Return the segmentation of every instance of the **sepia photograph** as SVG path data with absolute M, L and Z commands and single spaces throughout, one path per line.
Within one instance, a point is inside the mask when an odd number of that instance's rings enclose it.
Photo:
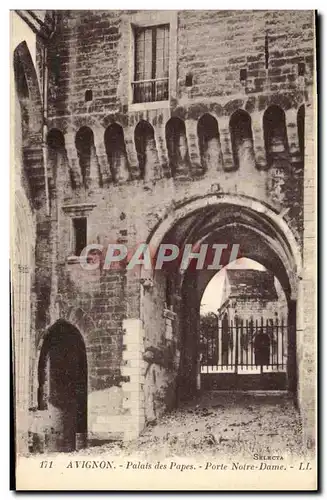
M 317 491 L 317 139 L 316 12 L 312 10 L 10 10 L 10 57 L 11 347 L 15 488 L 20 491 L 78 490 L 95 491 L 238 491 Z

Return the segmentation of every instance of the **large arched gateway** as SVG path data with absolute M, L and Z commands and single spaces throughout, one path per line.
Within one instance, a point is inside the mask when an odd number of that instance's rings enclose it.
M 49 424 L 45 446 L 48 450 L 57 451 L 72 451 L 86 444 L 87 426 L 87 363 L 85 345 L 81 335 L 75 327 L 63 320 L 58 320 L 48 331 L 42 346 L 38 366 L 38 408 L 48 412 Z
M 177 245 L 181 251 L 188 243 L 199 252 L 200 244 L 207 244 L 209 249 L 215 244 L 224 244 L 228 246 L 239 245 L 238 256 L 249 258 L 261 264 L 277 278 L 282 286 L 287 300 L 288 310 L 288 349 L 285 390 L 296 394 L 296 307 L 298 295 L 298 278 L 301 266 L 301 258 L 295 237 L 282 218 L 266 206 L 249 198 L 224 195 L 199 198 L 179 207 L 159 224 L 148 241 L 153 253 L 161 243 Z M 174 406 L 178 401 L 195 393 L 197 388 L 197 376 L 199 369 L 199 334 L 200 302 L 204 291 L 211 278 L 217 273 L 217 269 L 196 269 L 192 262 L 183 272 L 178 259 L 161 269 L 153 271 L 152 278 L 155 286 L 145 286 L 142 315 L 145 332 L 145 352 L 144 356 L 148 363 L 145 380 L 146 418 L 150 419 L 166 408 Z M 144 274 L 143 279 L 144 284 L 149 282 Z

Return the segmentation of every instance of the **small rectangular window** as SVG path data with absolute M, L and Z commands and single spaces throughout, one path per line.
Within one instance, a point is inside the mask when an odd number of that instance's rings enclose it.
M 247 69 L 241 69 L 240 72 L 240 81 L 246 81 L 247 79 Z
M 162 101 L 168 100 L 169 90 L 169 25 L 164 25 L 142 28 L 136 28 L 134 32 L 135 40 L 135 66 L 133 86 L 133 103 Z
M 73 227 L 74 235 L 73 248 L 74 254 L 79 257 L 82 251 L 86 246 L 87 244 L 87 218 L 85 217 L 80 217 L 82 218 L 77 218 L 73 219 Z

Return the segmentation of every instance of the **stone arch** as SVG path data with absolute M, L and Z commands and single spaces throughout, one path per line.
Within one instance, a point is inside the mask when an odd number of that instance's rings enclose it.
M 88 350 L 88 345 L 86 337 L 85 338 L 86 333 L 95 330 L 96 326 L 94 321 L 88 312 L 79 307 L 78 308 L 72 307 L 67 316 L 67 321 L 72 324 L 80 331 L 84 338 L 85 345 Z
M 13 83 L 15 86 L 15 139 L 19 144 L 19 151 L 15 151 L 15 155 L 21 155 L 21 158 L 23 167 L 20 171 L 21 181 L 28 187 L 29 195 L 33 201 L 34 206 L 38 206 L 42 202 L 38 195 L 44 192 L 45 186 L 45 179 L 41 167 L 43 162 L 42 147 L 42 130 L 43 126 L 42 103 L 36 71 L 26 41 L 22 41 L 15 49 L 13 55 Z
M 151 250 L 155 251 L 161 243 L 174 243 L 182 250 L 186 244 L 196 245 L 204 243 L 209 245 L 227 243 L 240 245 L 240 255 L 257 261 L 273 272 L 283 286 L 289 306 L 289 324 L 294 326 L 290 338 L 290 353 L 288 369 L 288 389 L 295 394 L 296 382 L 296 304 L 299 294 L 299 278 L 301 274 L 301 255 L 299 247 L 291 230 L 283 219 L 268 207 L 247 197 L 227 195 L 209 196 L 190 201 L 178 207 L 158 224 L 148 240 Z M 170 361 L 165 366 L 168 387 L 166 392 L 173 395 L 175 387 L 180 397 L 186 394 L 189 386 L 192 391 L 196 390 L 196 380 L 200 297 L 205 286 L 217 271 L 213 270 L 196 271 L 191 265 L 182 273 L 177 265 L 169 268 L 172 292 L 172 303 L 169 310 L 165 310 L 166 296 L 166 269 L 152 271 L 152 278 L 155 284 L 149 291 L 145 290 L 141 313 L 145 334 L 145 346 L 159 345 Z M 167 403 L 168 407 L 174 404 L 173 397 Z M 155 333 L 152 324 L 156 324 Z
M 148 121 L 142 120 L 136 125 L 134 133 L 135 146 L 137 154 L 140 172 L 141 179 L 147 180 L 153 177 L 154 172 L 152 172 L 154 165 L 158 163 L 158 157 L 155 138 L 154 130 L 151 124 Z
M 90 354 L 90 347 L 87 333 L 95 330 L 96 326 L 88 311 L 83 310 L 81 307 L 68 306 L 65 301 L 58 300 L 56 304 L 58 308 L 58 319 L 55 321 L 63 321 L 69 324 L 74 328 L 78 330 L 83 339 L 88 357 Z M 32 377 L 33 381 L 33 387 L 36 392 L 38 376 L 38 365 L 41 351 L 43 346 L 44 340 L 47 334 L 47 330 L 43 330 L 37 337 L 36 344 L 36 350 L 35 363 L 33 363 L 33 373 Z M 37 396 L 35 392 L 33 392 L 33 404 L 36 404 Z
M 285 220 L 281 216 L 266 205 L 262 204 L 261 202 L 245 196 L 237 196 L 230 194 L 223 194 L 218 197 L 215 195 L 210 195 L 192 200 L 179 205 L 175 209 L 173 213 L 170 211 L 159 221 L 149 236 L 147 241 L 153 252 L 157 249 L 165 236 L 177 222 L 185 217 L 191 212 L 195 212 L 205 207 L 218 207 L 227 204 L 234 205 L 238 210 L 239 215 L 246 208 L 251 209 L 260 216 L 265 218 L 271 222 L 281 235 L 284 242 L 287 242 L 287 246 L 290 251 L 298 273 L 301 273 L 302 259 L 300 249 L 295 237 L 292 231 L 287 224 Z
M 41 343 L 37 367 L 38 405 L 39 411 L 48 412 L 49 425 L 46 432 L 48 434 L 46 446 L 49 451 L 72 451 L 86 445 L 87 436 L 87 360 L 85 343 L 78 329 L 65 320 L 59 319 L 48 329 Z
M 180 177 L 187 176 L 189 172 L 189 156 L 185 124 L 183 120 L 177 117 L 171 117 L 166 124 L 165 131 L 166 141 L 172 177 Z
M 73 115 L 67 124 L 69 128 L 69 132 L 73 134 L 78 132 L 78 130 L 84 127 L 90 128 L 95 136 L 97 131 L 103 131 L 106 127 L 102 125 L 102 121 L 98 117 L 91 115 L 86 114 L 86 115 Z M 60 120 L 61 126 L 60 128 L 63 130 L 65 129 L 64 125 L 65 121 Z
M 77 132 L 75 138 L 75 144 L 79 161 L 80 169 L 82 180 L 83 186 L 87 188 L 90 177 L 91 169 L 91 160 L 94 153 L 94 135 L 92 130 L 86 126 L 82 126 Z
M 251 168 L 255 166 L 255 160 L 253 143 L 252 122 L 250 115 L 244 109 L 239 109 L 233 113 L 230 119 L 229 125 L 231 138 L 233 157 L 234 164 L 236 169 L 249 166 Z
M 206 172 L 208 170 L 215 171 L 222 168 L 222 163 L 223 163 L 218 122 L 211 114 L 207 113 L 202 115 L 198 122 L 197 129 L 201 161 L 203 167 Z
M 285 113 L 283 109 L 277 105 L 271 105 L 265 110 L 263 117 L 263 125 L 265 146 L 268 164 L 271 165 L 276 159 L 285 158 L 288 154 L 288 143 L 287 134 Z
M 305 135 L 305 106 L 303 103 L 298 110 L 297 115 L 297 126 L 298 136 L 299 146 L 302 162 L 304 159 L 304 155 Z
M 36 133 L 42 131 L 42 103 L 36 71 L 26 41 L 22 41 L 16 48 L 13 55 L 13 60 L 15 80 L 16 90 L 22 110 L 23 126 L 23 130 Z
M 290 299 L 295 300 L 298 292 L 298 276 L 301 272 L 301 255 L 299 247 L 292 231 L 281 217 L 266 206 L 247 197 L 238 197 L 230 195 L 222 195 L 219 200 L 211 195 L 202 200 L 198 199 L 184 205 L 175 211 L 174 215 L 171 214 L 161 222 L 149 240 L 151 251 L 155 252 L 158 245 L 170 235 L 171 239 L 176 237 L 172 234 L 173 227 L 182 219 L 186 229 L 183 238 L 183 242 L 179 241 L 179 244 L 195 243 L 199 244 L 209 242 L 211 233 L 217 234 L 216 226 L 220 228 L 224 228 L 225 232 L 235 229 L 249 228 L 253 237 L 253 247 L 256 252 L 255 240 L 261 238 L 277 257 L 280 264 L 283 268 L 283 274 L 278 277 L 286 290 L 288 284 L 287 292 Z M 246 249 L 247 255 L 242 255 L 255 259 L 254 253 L 249 250 L 247 244 Z M 269 264 L 265 259 L 262 264 L 269 268 Z M 182 272 L 180 283 L 182 283 L 184 277 Z M 186 217 L 190 222 L 187 229 Z M 179 229 L 179 238 L 181 238 L 182 231 Z M 221 210 L 222 215 L 218 215 Z

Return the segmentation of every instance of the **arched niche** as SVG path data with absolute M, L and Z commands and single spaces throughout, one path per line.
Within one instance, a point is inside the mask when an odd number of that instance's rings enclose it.
M 255 163 L 251 117 L 245 110 L 236 110 L 230 118 L 230 123 L 229 123 L 234 164 L 236 169 L 241 168 L 254 167 Z
M 205 171 L 216 171 L 222 167 L 222 156 L 218 123 L 216 119 L 210 114 L 206 113 L 198 121 L 197 129 L 201 161 L 203 167 Z
M 271 105 L 266 110 L 263 117 L 263 122 L 265 146 L 268 164 L 272 164 L 276 160 L 283 158 L 288 155 L 288 145 L 286 124 L 285 113 L 283 109 L 276 105 Z
M 135 127 L 134 137 L 135 141 L 135 146 L 137 153 L 138 160 L 140 173 L 140 178 L 146 180 L 152 177 L 154 166 L 158 160 L 155 137 L 154 130 L 151 124 L 145 120 L 141 120 Z
M 75 139 L 75 143 L 78 156 L 79 160 L 80 169 L 82 180 L 84 187 L 88 187 L 88 182 L 90 178 L 92 153 L 94 153 L 94 135 L 91 129 L 87 126 L 83 126 L 77 131 Z
M 184 121 L 176 117 L 172 117 L 167 123 L 165 128 L 166 136 L 166 141 L 171 172 L 173 177 L 183 176 L 188 174 L 189 162 L 189 157 L 185 125 Z
M 42 103 L 36 71 L 26 41 L 22 41 L 15 49 L 13 55 L 13 65 L 16 91 L 20 103 L 22 115 L 23 139 L 26 139 L 27 132 L 38 133 L 42 133 Z
M 128 179 L 129 175 L 127 154 L 126 149 L 123 128 L 117 123 L 113 123 L 107 127 L 105 131 L 104 138 L 106 152 L 109 166 L 113 181 L 116 182 L 122 182 Z

